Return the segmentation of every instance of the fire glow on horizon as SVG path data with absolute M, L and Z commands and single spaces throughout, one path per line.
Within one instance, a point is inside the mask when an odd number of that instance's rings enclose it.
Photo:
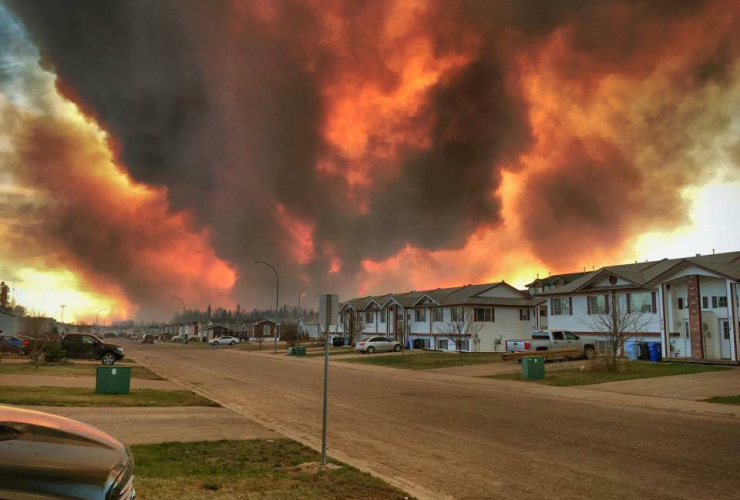
M 32 0 L 5 0 L 7 11 L 0 5 L 0 38 L 16 42 L 2 67 L 14 68 L 0 85 L 0 198 L 0 252 L 11 257 L 0 263 L 0 278 L 23 280 L 28 305 L 53 311 L 62 299 L 56 288 L 70 286 L 81 318 L 105 304 L 119 317 L 166 318 L 175 308 L 168 297 L 181 294 L 190 307 L 270 304 L 273 279 L 250 264 L 255 259 L 270 260 L 281 272 L 281 288 L 290 298 L 306 287 L 310 295 L 329 290 L 348 296 L 502 280 L 521 286 L 540 274 L 575 271 L 608 264 L 740 248 L 731 228 L 738 213 L 740 145 L 740 6 L 732 1 L 638 4 L 624 0 L 596 1 L 542 10 L 503 2 L 395 0 L 356 2 L 289 0 L 243 4 L 228 1 L 186 6 L 167 0 L 83 9 Z M 68 45 L 68 32 L 83 33 L 90 46 Z

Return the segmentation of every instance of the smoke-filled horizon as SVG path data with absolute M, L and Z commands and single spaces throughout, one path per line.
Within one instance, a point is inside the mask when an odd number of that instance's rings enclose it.
M 31 221 L 23 250 L 71 270 L 95 290 L 123 297 L 142 318 L 169 315 L 174 308 L 170 295 L 184 295 L 189 304 L 271 306 L 275 276 L 253 260 L 270 261 L 281 273 L 282 304 L 296 302 L 300 289 L 348 296 L 521 277 L 539 270 L 572 271 L 622 258 L 635 235 L 685 225 L 689 208 L 684 190 L 708 182 L 718 171 L 736 177 L 740 160 L 737 115 L 740 90 L 740 7 L 736 1 L 524 1 L 284 1 L 266 2 L 144 0 L 47 2 L 32 0 L 4 0 L 39 52 L 42 68 L 56 76 L 55 89 L 107 135 L 101 141 L 42 112 L 32 116 L 15 109 L 11 171 L 18 184 L 45 194 L 48 200 L 24 211 Z M 110 163 L 108 173 L 92 167 L 97 162 Z

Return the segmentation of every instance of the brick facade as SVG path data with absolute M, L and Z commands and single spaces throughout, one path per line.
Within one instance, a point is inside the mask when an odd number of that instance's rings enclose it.
M 691 358 L 700 360 L 704 358 L 703 345 L 701 302 L 701 295 L 699 283 L 699 277 L 695 275 L 688 276 L 688 284 L 687 288 L 688 292 L 689 324 L 691 343 Z

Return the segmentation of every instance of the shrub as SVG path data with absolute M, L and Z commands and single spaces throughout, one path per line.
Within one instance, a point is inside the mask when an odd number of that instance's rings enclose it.
M 44 358 L 45 362 L 57 362 L 63 360 L 66 356 L 66 350 L 62 349 L 61 343 L 56 342 L 52 342 L 47 345 L 44 354 Z

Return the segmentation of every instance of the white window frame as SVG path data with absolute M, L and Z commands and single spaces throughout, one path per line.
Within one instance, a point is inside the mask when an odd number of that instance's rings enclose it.
M 438 323 L 443 322 L 444 320 L 444 310 L 441 308 L 433 308 L 432 311 L 432 321 Z
M 565 316 L 570 315 L 570 301 L 569 297 L 552 297 L 552 316 Z
M 426 311 L 425 307 L 420 309 L 415 309 L 414 312 L 414 319 L 416 323 L 422 323 L 426 322 Z

